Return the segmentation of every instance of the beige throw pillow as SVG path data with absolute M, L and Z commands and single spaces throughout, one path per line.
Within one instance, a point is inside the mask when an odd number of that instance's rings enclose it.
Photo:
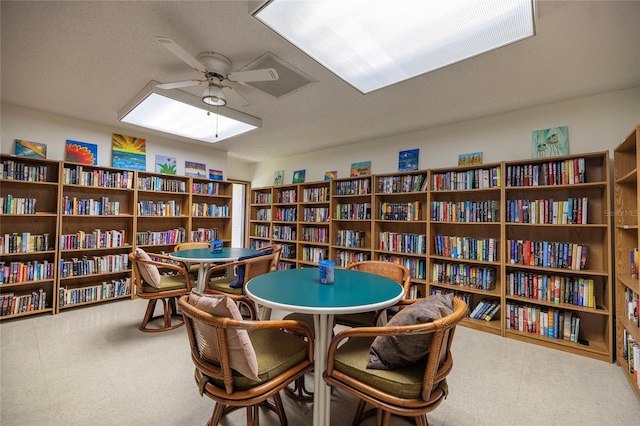
M 158 268 L 154 265 L 140 262 L 139 265 L 139 270 L 143 280 L 150 285 L 156 288 L 160 288 L 160 284 L 161 276 Z M 136 258 L 149 261 L 152 260 L 148 254 L 144 250 L 140 248 L 136 248 L 134 254 Z
M 260 381 L 258 374 L 258 364 L 256 355 L 250 339 L 246 330 L 227 329 L 227 335 L 231 367 L 246 377 L 256 381 Z M 212 315 L 225 317 L 237 320 L 243 320 L 242 316 L 235 302 L 225 295 L 205 295 L 192 291 L 189 298 L 189 303 L 193 306 Z

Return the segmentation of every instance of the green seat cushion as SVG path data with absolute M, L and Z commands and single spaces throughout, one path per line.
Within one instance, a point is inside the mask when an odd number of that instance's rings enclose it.
M 235 277 L 229 277 L 225 278 L 211 280 L 208 284 L 209 289 L 229 294 L 238 295 L 243 295 L 243 288 L 234 288 L 230 287 L 231 282 L 235 281 Z
M 304 341 L 293 334 L 273 329 L 257 329 L 249 332 L 249 337 L 256 353 L 258 364 L 258 376 L 262 381 L 256 382 L 243 376 L 233 369 L 234 383 L 235 390 L 246 390 L 268 381 L 274 378 L 308 358 L 307 345 Z M 222 380 L 208 379 L 219 387 L 224 387 Z
M 335 358 L 335 369 L 360 381 L 392 395 L 402 398 L 413 398 L 417 399 L 421 397 L 422 384 L 427 358 L 425 357 L 416 363 L 407 367 L 393 370 L 366 369 L 370 354 L 370 347 L 374 338 L 351 338 L 337 350 Z
M 186 289 L 187 286 L 185 277 L 182 275 L 172 275 L 174 276 L 162 275 L 160 281 L 160 285 L 158 288 L 143 284 L 143 289 L 145 293 L 150 293 L 166 291 L 173 290 Z

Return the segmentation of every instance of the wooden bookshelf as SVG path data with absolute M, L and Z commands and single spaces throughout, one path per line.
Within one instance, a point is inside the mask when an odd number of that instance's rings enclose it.
M 298 225 L 298 242 L 297 257 L 299 266 L 314 266 L 318 263 L 308 259 L 309 255 L 318 251 L 329 253 L 331 230 L 331 186 L 330 181 L 320 181 L 322 182 L 305 183 L 299 184 L 299 200 L 298 208 L 299 212 Z
M 60 162 L 2 154 L 0 158 L 0 195 L 3 207 L 0 211 L 0 266 L 2 266 L 2 278 L 0 282 L 0 320 L 9 319 L 43 313 L 55 314 L 57 303 L 57 277 L 59 230 L 59 194 Z
M 258 249 L 264 246 L 271 244 L 271 237 L 272 233 L 271 228 L 272 213 L 273 188 L 269 187 L 263 188 L 255 188 L 251 190 L 251 200 L 249 218 L 249 247 L 253 249 Z
M 638 319 L 640 308 L 637 301 L 640 293 L 640 282 L 638 278 L 637 256 L 633 252 L 640 247 L 638 212 L 640 208 L 638 192 L 639 188 L 638 184 L 640 129 L 639 123 L 614 150 L 614 202 L 615 210 L 611 213 L 614 218 L 615 258 L 615 296 L 616 334 L 615 338 L 616 352 L 616 361 L 622 369 L 632 388 L 640 399 L 640 385 L 632 373 L 633 369 L 640 370 L 640 363 L 633 363 L 633 347 L 640 345 L 640 323 Z
M 233 187 L 232 183 L 224 181 L 217 181 L 193 177 L 191 181 L 191 223 L 188 241 L 193 242 L 203 242 L 218 239 L 223 241 L 224 246 L 230 246 L 232 233 L 232 219 L 231 221 Z
M 278 269 L 295 269 L 297 265 L 297 235 L 299 210 L 298 203 L 299 190 L 297 184 L 280 186 L 273 188 L 273 194 L 271 230 L 271 239 L 272 243 L 281 245 L 283 248 L 278 266 Z

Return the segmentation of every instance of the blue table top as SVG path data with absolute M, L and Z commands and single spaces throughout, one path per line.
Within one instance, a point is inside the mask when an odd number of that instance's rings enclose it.
M 169 256 L 176 259 L 188 262 L 209 262 L 234 261 L 241 257 L 251 255 L 259 252 L 259 250 L 242 248 L 235 248 L 223 247 L 221 253 L 212 253 L 210 248 L 188 249 L 170 253 Z
M 303 313 L 353 313 L 379 309 L 392 305 L 401 299 L 403 294 L 403 289 L 401 285 L 391 279 L 374 274 L 353 270 L 335 269 L 335 284 L 320 284 L 319 275 L 318 267 L 277 271 L 258 276 L 250 280 L 245 287 L 246 294 L 259 303 L 272 308 Z

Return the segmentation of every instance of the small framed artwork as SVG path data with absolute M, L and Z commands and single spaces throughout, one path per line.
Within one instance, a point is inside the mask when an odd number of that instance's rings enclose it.
M 324 179 L 325 180 L 332 180 L 337 178 L 337 171 L 335 170 L 331 171 L 329 171 L 325 172 Z
M 222 181 L 223 179 L 223 172 L 219 170 L 209 169 L 209 179 L 211 180 Z
M 112 134 L 112 166 L 114 167 L 133 170 L 146 171 L 146 141 L 144 138 L 140 138 L 117 134 Z
M 161 155 L 156 155 L 155 160 L 155 173 L 162 173 L 171 175 L 175 175 L 177 172 L 177 161 L 176 157 L 173 157 Z
M 473 152 L 475 153 L 460 154 L 458 157 L 458 166 L 462 166 L 479 165 L 483 163 L 483 152 Z
M 305 178 L 306 170 L 298 170 L 293 172 L 293 176 L 292 181 L 293 184 L 306 182 L 305 181 Z
M 399 162 L 398 171 L 401 172 L 413 171 L 418 169 L 418 165 L 419 149 L 410 149 L 412 150 L 399 151 Z
M 284 170 L 276 170 L 274 173 L 274 186 L 279 186 L 283 185 L 284 181 Z
M 66 140 L 66 149 L 65 160 L 68 161 L 88 165 L 97 165 L 98 148 L 97 144 L 93 144 L 89 143 L 70 140 Z
M 42 159 L 46 159 L 47 151 L 47 145 L 45 144 L 16 139 L 15 142 L 15 155 L 19 156 Z
M 207 178 L 206 169 L 206 165 L 203 163 L 198 163 L 189 161 L 185 161 L 185 175 L 188 176 L 202 178 Z
M 568 145 L 568 126 L 560 126 L 562 127 L 557 127 L 539 130 L 534 130 L 532 133 L 532 142 L 533 158 L 541 158 L 567 155 L 569 154 Z
M 357 162 L 351 164 L 350 177 L 367 176 L 371 175 L 371 161 L 365 161 L 363 162 Z

